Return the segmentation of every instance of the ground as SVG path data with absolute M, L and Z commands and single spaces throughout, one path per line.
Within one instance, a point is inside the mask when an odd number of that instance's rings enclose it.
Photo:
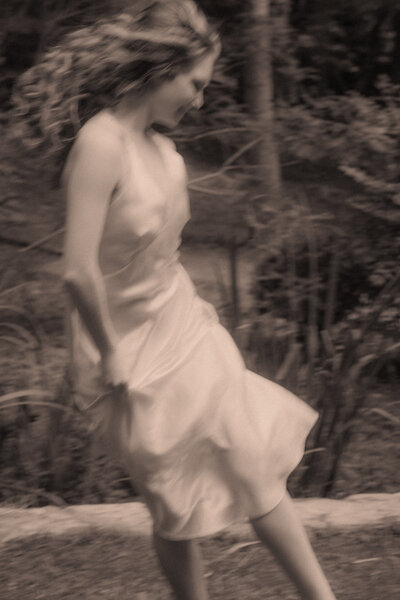
M 7 543 L 0 551 L 0 585 L 2 600 L 40 600 L 107 599 L 130 600 L 134 599 L 161 600 L 169 597 L 167 584 L 160 573 L 148 538 L 106 534 L 88 534 L 57 537 L 35 537 Z M 339 600 L 396 600 L 400 592 L 399 565 L 399 532 L 388 528 L 353 532 L 327 531 L 313 533 L 312 543 L 324 569 Z M 273 599 L 294 600 L 298 597 L 292 585 L 268 553 L 258 544 L 236 544 L 232 541 L 219 537 L 201 543 L 205 559 L 205 573 L 212 598 L 216 600 L 238 600 L 244 598 L 259 600 Z

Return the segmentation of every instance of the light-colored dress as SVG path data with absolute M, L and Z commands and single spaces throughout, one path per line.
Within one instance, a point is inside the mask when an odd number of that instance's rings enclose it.
M 133 140 L 125 136 L 125 175 L 111 201 L 99 254 L 109 310 L 129 376 L 127 398 L 117 401 L 102 387 L 99 355 L 76 310 L 70 307 L 71 363 L 78 403 L 128 471 L 150 510 L 157 534 L 170 539 L 186 539 L 213 534 L 239 519 L 261 516 L 277 506 L 285 491 L 287 477 L 302 458 L 305 440 L 318 415 L 314 410 L 282 387 L 246 369 L 234 341 L 220 323 L 213 307 L 198 296 L 191 280 L 179 261 L 180 233 L 189 217 L 186 174 L 183 160 L 170 140 L 155 132 L 154 139 L 167 167 L 168 179 L 160 182 L 146 167 Z M 120 126 L 111 114 L 100 113 L 96 126 L 104 127 L 104 141 Z

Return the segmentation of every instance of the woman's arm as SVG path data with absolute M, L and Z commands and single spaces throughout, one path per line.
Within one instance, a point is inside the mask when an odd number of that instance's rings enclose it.
M 101 355 L 106 383 L 117 385 L 123 382 L 122 374 L 118 372 L 117 363 L 115 359 L 116 337 L 108 310 L 104 283 L 98 260 L 99 247 L 111 196 L 120 178 L 121 160 L 121 144 L 117 135 L 106 134 L 94 124 L 88 124 L 80 133 L 71 152 L 64 175 L 67 205 L 64 284 L 71 298 L 96 345 Z

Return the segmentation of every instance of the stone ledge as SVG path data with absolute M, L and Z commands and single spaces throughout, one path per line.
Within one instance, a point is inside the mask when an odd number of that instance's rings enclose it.
M 151 521 L 144 505 L 139 502 L 117 504 L 80 505 L 63 508 L 48 506 L 40 508 L 24 509 L 9 507 L 0 507 L 0 543 L 32 535 L 59 535 L 96 528 L 105 531 L 111 531 L 148 537 L 151 533 Z M 314 529 L 348 529 L 361 528 L 366 525 L 375 527 L 390 524 L 400 528 L 400 493 L 393 494 L 365 494 L 353 495 L 341 500 L 313 498 L 295 500 L 296 506 L 306 527 Z M 254 536 L 247 522 L 235 524 L 227 528 L 224 533 L 235 538 L 250 539 Z

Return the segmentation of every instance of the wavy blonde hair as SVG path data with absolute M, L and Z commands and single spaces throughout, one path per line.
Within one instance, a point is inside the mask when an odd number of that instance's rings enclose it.
M 42 150 L 48 157 L 62 159 L 79 129 L 90 117 L 103 108 L 114 106 L 128 91 L 143 94 L 153 87 L 189 68 L 200 58 L 218 46 L 219 40 L 215 29 L 192 0 L 156 0 L 128 9 L 117 15 L 103 19 L 66 35 L 60 44 L 49 50 L 38 63 L 22 75 L 16 85 L 13 97 L 14 106 L 12 127 L 14 135 L 29 148 Z

